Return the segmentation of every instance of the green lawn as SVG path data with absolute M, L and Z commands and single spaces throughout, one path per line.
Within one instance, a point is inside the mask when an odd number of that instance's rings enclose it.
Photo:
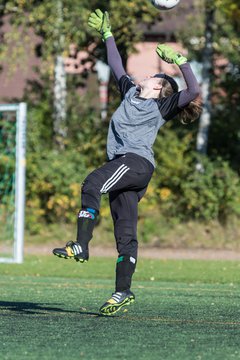
M 136 296 L 136 303 L 114 317 L 100 317 L 97 310 L 113 291 L 115 259 L 94 258 L 87 264 L 78 264 L 73 261 L 60 259 L 49 256 L 44 257 L 27 257 L 23 265 L 0 264 L 1 308 L 0 336 L 1 342 L 0 359 L 19 359 L 142 359 L 185 360 L 196 359 L 217 360 L 240 359 L 240 262 L 227 261 L 176 261 L 140 260 L 134 278 L 132 289 Z

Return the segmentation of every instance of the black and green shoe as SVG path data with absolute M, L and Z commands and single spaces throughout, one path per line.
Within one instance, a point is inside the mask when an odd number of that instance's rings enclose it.
M 102 315 L 106 315 L 108 316 L 113 315 L 123 307 L 127 305 L 129 305 L 135 301 L 135 295 L 129 290 L 125 290 L 127 291 L 113 293 L 110 299 L 105 303 L 102 306 L 99 310 Z
M 79 243 L 71 241 L 70 241 L 62 248 L 57 248 L 53 249 L 53 254 L 59 257 L 67 259 L 74 259 L 78 262 L 84 263 L 82 262 L 87 262 L 89 258 L 89 255 L 88 250 L 86 250 L 84 251 Z

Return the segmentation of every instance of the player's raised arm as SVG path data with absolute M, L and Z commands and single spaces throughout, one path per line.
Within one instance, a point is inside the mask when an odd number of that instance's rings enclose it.
M 187 124 L 192 122 L 197 119 L 200 115 L 202 110 L 200 99 L 199 97 L 200 93 L 200 89 L 195 76 L 192 71 L 190 64 L 187 62 L 187 58 L 181 54 L 173 50 L 170 46 L 163 44 L 159 44 L 156 50 L 161 59 L 169 63 L 178 65 L 180 69 L 185 80 L 187 86 L 185 90 L 178 91 L 177 86 L 175 90 L 172 86 L 173 93 L 168 94 L 162 94 L 159 104 L 160 111 L 164 119 L 168 121 L 175 117 L 177 115 L 182 124 Z
M 116 80 L 119 81 L 122 76 L 127 74 L 123 66 L 121 57 L 118 51 L 113 35 L 111 31 L 111 28 L 108 11 L 103 12 L 99 9 L 98 9 L 91 13 L 88 21 L 88 25 L 93 28 L 101 34 L 102 38 L 106 45 L 107 52 L 107 56 L 108 64 L 110 67 Z
M 188 105 L 191 101 L 195 100 L 200 94 L 200 89 L 195 76 L 192 71 L 190 64 L 187 62 L 187 58 L 183 56 L 183 55 L 179 53 L 174 51 L 170 46 L 163 44 L 158 44 L 156 51 L 160 58 L 168 63 L 178 65 L 181 71 L 187 86 L 187 88 L 181 91 L 178 101 L 178 107 L 183 108 Z

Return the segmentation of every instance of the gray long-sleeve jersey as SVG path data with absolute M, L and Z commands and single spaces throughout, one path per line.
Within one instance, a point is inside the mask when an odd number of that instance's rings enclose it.
M 197 97 L 199 90 L 197 82 L 192 72 L 189 63 L 185 64 L 180 67 L 187 85 L 187 89 L 173 94 L 173 95 L 159 99 L 147 99 L 139 97 L 139 92 L 136 86 L 127 75 L 122 65 L 121 57 L 118 52 L 113 38 L 111 37 L 106 42 L 108 58 L 108 62 L 118 83 L 122 98 L 122 102 L 112 116 L 109 126 L 107 142 L 107 151 L 108 159 L 112 160 L 118 155 L 130 152 L 135 153 L 147 159 L 155 166 L 153 149 L 152 148 L 158 132 L 159 128 L 165 124 L 169 120 L 174 117 L 191 101 Z
M 165 124 L 166 120 L 164 120 L 159 109 L 159 103 L 154 99 L 143 99 L 139 97 L 135 86 L 132 86 L 127 92 L 120 105 L 113 115 L 110 122 L 107 141 L 107 153 L 109 160 L 114 159 L 116 155 L 123 154 L 130 152 L 135 153 L 146 158 L 148 160 L 155 166 L 154 155 L 152 148 L 159 129 L 159 128 Z M 175 98 L 179 96 L 178 94 L 175 94 Z M 176 98 L 174 103 L 178 102 Z

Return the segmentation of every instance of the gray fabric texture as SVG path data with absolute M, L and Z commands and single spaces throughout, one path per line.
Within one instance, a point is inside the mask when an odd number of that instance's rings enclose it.
M 135 153 L 149 160 L 155 168 L 154 154 L 152 148 L 152 147 L 157 135 L 159 128 L 164 125 L 166 121 L 163 118 L 159 110 L 159 107 L 154 99 L 142 99 L 137 96 L 136 87 L 134 86 L 129 89 L 119 107 L 114 113 L 110 122 L 107 141 L 107 153 L 109 160 L 114 159 L 116 155 L 128 153 L 128 152 Z

